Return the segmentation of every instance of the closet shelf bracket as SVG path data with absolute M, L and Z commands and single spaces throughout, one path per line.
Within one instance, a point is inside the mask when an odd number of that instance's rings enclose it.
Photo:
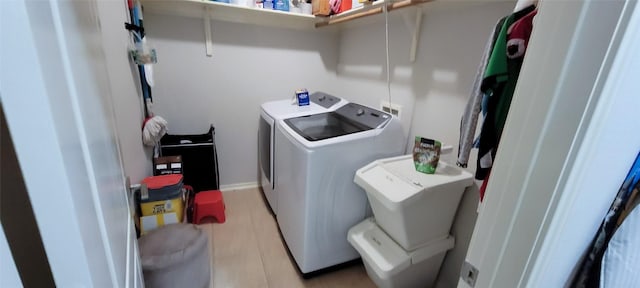
M 205 44 L 206 56 L 208 57 L 212 57 L 213 53 L 213 43 L 212 39 L 210 18 L 211 12 L 209 7 L 205 8 L 203 20 L 204 22 Z
M 422 24 L 423 13 L 421 8 L 417 6 L 416 10 L 415 19 L 413 25 L 411 25 L 411 21 L 405 13 L 405 23 L 407 27 L 412 35 L 412 43 L 411 43 L 409 59 L 411 63 L 415 63 L 418 46 L 420 41 L 420 37 Z

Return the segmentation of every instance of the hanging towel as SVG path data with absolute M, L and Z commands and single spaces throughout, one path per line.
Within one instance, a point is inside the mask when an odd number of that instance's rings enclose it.
M 507 42 L 506 46 L 507 68 L 508 78 L 502 95 L 497 103 L 495 124 L 497 131 L 498 141 L 504 127 L 510 106 L 524 58 L 527 46 L 533 27 L 533 18 L 538 13 L 536 9 L 513 23 L 507 30 Z
M 526 46 L 531 33 L 532 20 L 535 15 L 535 6 L 532 5 L 524 9 L 514 13 L 507 17 L 502 26 L 487 65 L 481 88 L 487 98 L 487 113 L 482 126 L 479 145 L 478 164 L 476 172 L 476 179 L 481 180 L 486 179 L 487 173 L 491 169 L 509 109 L 524 57 Z M 522 39 L 522 46 L 514 53 L 513 46 L 508 44 L 517 42 Z M 525 25 L 528 21 L 531 25 Z M 514 23 L 520 23 L 513 27 Z
M 586 256 L 580 264 L 579 270 L 574 279 L 572 287 L 579 288 L 594 288 L 599 287 L 602 260 L 605 250 L 615 231 L 618 225 L 618 221 L 634 190 L 640 189 L 640 154 L 638 154 L 630 171 L 625 178 L 619 191 L 594 238 Z
M 640 241 L 637 240 L 640 238 L 640 208 L 636 208 L 631 211 L 629 216 L 616 231 L 612 237 L 603 256 L 602 265 L 600 272 L 599 288 L 605 288 L 630 287 L 640 287 Z
M 477 69 L 469 99 L 466 105 L 461 121 L 457 165 L 464 168 L 467 167 L 471 150 L 474 146 L 476 129 L 484 93 L 480 89 L 484 76 L 487 63 L 490 56 L 497 37 L 504 22 L 507 17 L 504 17 L 497 22 L 493 29 L 493 32 L 487 42 L 479 65 Z

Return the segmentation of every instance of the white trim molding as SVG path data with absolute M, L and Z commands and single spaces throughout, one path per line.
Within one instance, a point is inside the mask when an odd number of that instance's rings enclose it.
M 258 188 L 260 184 L 256 181 L 257 182 L 249 182 L 230 184 L 224 185 L 220 185 L 220 191 L 224 192 L 228 192 L 236 190 L 241 190 Z

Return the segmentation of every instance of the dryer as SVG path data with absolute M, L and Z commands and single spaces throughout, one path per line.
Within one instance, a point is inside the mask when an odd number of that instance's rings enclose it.
M 300 270 L 304 274 L 332 266 L 358 258 L 358 254 L 347 241 L 348 229 L 370 216 L 367 199 L 365 192 L 353 182 L 356 170 L 376 159 L 401 155 L 404 149 L 405 137 L 399 120 L 391 115 L 356 103 L 347 103 L 334 111 L 311 115 L 307 115 L 280 120 L 276 130 L 275 170 L 277 174 L 275 186 L 278 202 L 277 222 L 283 237 Z
M 335 96 L 322 92 L 316 92 L 310 95 L 310 104 L 305 106 L 298 106 L 293 100 L 280 100 L 267 102 L 261 105 L 261 109 L 258 136 L 258 151 L 260 175 L 260 185 L 270 207 L 274 214 L 277 214 L 277 200 L 274 179 L 278 176 L 274 174 L 275 152 L 275 129 L 278 120 L 297 116 L 310 115 L 332 111 L 344 105 L 347 101 Z

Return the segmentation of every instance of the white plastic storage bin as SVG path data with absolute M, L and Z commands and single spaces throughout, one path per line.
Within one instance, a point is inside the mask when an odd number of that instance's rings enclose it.
M 413 251 L 406 252 L 375 224 L 372 217 L 349 229 L 348 239 L 351 244 L 360 254 L 364 262 L 367 273 L 377 286 L 386 288 L 397 287 L 430 287 L 434 286 L 436 278 L 445 255 L 454 245 L 454 238 L 450 236 L 433 241 L 421 248 Z
M 468 172 L 455 166 L 443 162 L 439 163 L 435 174 L 426 174 L 415 171 L 412 155 L 404 155 L 375 161 L 357 171 L 354 181 L 366 191 L 376 222 L 392 238 L 406 250 L 413 250 L 435 239 L 441 238 L 449 234 L 461 197 L 465 189 L 473 183 L 472 175 Z

